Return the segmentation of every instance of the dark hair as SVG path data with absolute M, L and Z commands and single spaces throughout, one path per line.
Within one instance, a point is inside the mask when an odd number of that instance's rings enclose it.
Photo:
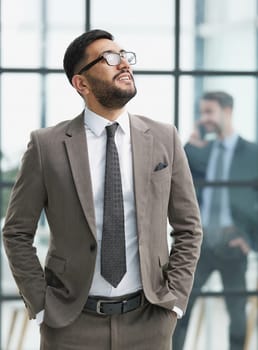
M 204 93 L 201 99 L 204 100 L 213 100 L 217 102 L 223 108 L 230 107 L 232 110 L 234 104 L 233 97 L 229 94 L 225 92 L 221 91 L 213 91 L 215 92 L 210 92 Z
M 102 30 L 97 29 L 84 33 L 72 41 L 66 50 L 64 55 L 63 64 L 64 69 L 67 76 L 72 85 L 72 79 L 75 73 L 76 68 L 81 61 L 86 58 L 86 50 L 89 45 L 93 42 L 99 39 L 105 39 L 114 40 L 113 36 L 109 32 Z

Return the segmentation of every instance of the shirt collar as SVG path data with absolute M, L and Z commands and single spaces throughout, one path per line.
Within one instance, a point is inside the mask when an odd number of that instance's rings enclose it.
M 235 131 L 233 134 L 228 137 L 225 138 L 222 142 L 218 142 L 217 140 L 216 144 L 218 145 L 220 143 L 224 144 L 223 145 L 227 150 L 234 149 L 237 142 L 239 136 L 238 135 Z
M 129 116 L 127 111 L 123 111 L 116 120 L 112 122 L 101 116 L 92 111 L 86 107 L 85 106 L 84 118 L 84 122 L 87 127 L 97 136 L 99 136 L 105 131 L 105 127 L 114 123 L 115 122 L 117 122 L 122 131 L 126 134 L 130 134 Z

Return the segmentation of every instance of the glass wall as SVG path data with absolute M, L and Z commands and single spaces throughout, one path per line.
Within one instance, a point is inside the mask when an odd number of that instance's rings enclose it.
M 240 1 L 224 1 L 196 0 L 194 4 L 183 0 L 180 4 L 179 62 L 180 72 L 178 76 L 179 96 L 179 109 L 178 125 L 181 137 L 185 147 L 196 188 L 197 196 L 199 201 L 204 231 L 204 238 L 201 255 L 195 277 L 195 281 L 187 312 L 183 319 L 179 320 L 174 337 L 174 350 L 224 349 L 243 350 L 257 348 L 258 302 L 257 296 L 258 282 L 257 238 L 258 228 L 258 192 L 257 188 L 258 173 L 257 74 L 257 4 L 256 0 Z M 220 146 L 224 151 L 219 151 Z
M 197 135 L 201 142 L 188 155 L 204 222 L 208 222 L 205 201 L 211 206 L 213 189 L 220 189 L 220 208 L 226 216 L 222 213 L 223 231 L 226 227 L 231 238 L 225 242 L 235 248 L 235 260 L 227 260 L 231 254 L 220 246 L 220 257 L 210 262 L 210 270 L 205 272 L 205 279 L 200 272 L 197 278 L 204 278 L 200 286 L 194 287 L 191 312 L 177 323 L 177 347 L 174 342 L 174 350 L 228 350 L 231 343 L 231 350 L 252 350 L 258 348 L 258 267 L 257 263 L 258 237 L 258 192 L 257 153 L 256 146 L 258 139 L 257 91 L 258 56 L 257 43 L 257 0 L 223 0 L 174 0 L 158 2 L 154 0 L 132 1 L 121 4 L 114 0 L 73 0 L 0 0 L 1 7 L 0 60 L 0 137 L 1 157 L 0 180 L 0 202 L 1 224 L 3 224 L 9 196 L 22 155 L 26 148 L 31 130 L 43 127 L 50 126 L 79 114 L 83 108 L 82 100 L 70 85 L 62 70 L 62 62 L 65 49 L 74 38 L 89 29 L 102 28 L 110 31 L 124 48 L 137 52 L 137 64 L 134 68 L 138 93 L 128 106 L 130 112 L 148 116 L 156 120 L 177 125 L 185 150 Z M 0 302 L 1 320 L 0 337 L 1 349 L 17 349 L 34 350 L 38 347 L 39 337 L 35 322 L 28 322 L 9 269 L 3 248 L 1 254 L 1 275 Z M 211 117 L 212 107 L 218 112 L 214 117 L 221 121 L 225 118 L 232 127 L 232 133 L 237 141 L 241 140 L 244 151 L 235 163 L 235 147 L 225 158 L 226 169 L 223 179 L 212 174 L 209 155 L 202 158 L 211 141 L 215 146 L 219 131 L 206 120 Z M 48 231 L 46 220 L 42 216 L 35 244 L 43 265 L 48 241 Z M 206 92 L 223 92 L 232 97 L 234 106 L 221 106 L 217 100 L 205 100 L 209 105 L 204 105 L 203 97 Z M 247 316 L 238 321 L 240 309 Z M 234 283 L 236 274 L 243 284 Z M 179 333 L 182 328 L 183 340 L 180 344 Z M 241 234 L 236 234 L 236 225 Z M 242 304 L 242 309 L 233 306 Z M 243 336 L 234 338 L 235 333 Z

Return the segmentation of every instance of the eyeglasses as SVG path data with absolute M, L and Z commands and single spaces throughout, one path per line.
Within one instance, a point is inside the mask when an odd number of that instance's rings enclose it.
M 132 65 L 136 64 L 136 54 L 133 52 L 122 51 L 119 53 L 112 52 L 106 51 L 107 52 L 103 52 L 103 54 L 96 59 L 85 66 L 76 74 L 80 74 L 79 75 L 86 71 L 99 62 L 103 59 L 105 60 L 108 65 L 113 66 L 119 65 L 121 62 L 122 58 L 126 59 L 129 64 Z

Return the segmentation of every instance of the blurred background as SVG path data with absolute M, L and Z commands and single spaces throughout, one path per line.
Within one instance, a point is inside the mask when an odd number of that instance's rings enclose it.
M 82 100 L 69 84 L 63 72 L 62 62 L 65 49 L 75 37 L 88 30 L 98 28 L 104 29 L 114 34 L 115 38 L 126 49 L 137 54 L 137 64 L 134 68 L 138 94 L 128 105 L 129 112 L 145 115 L 159 121 L 175 124 L 179 131 L 183 145 L 187 142 L 199 117 L 199 101 L 204 92 L 211 91 L 225 91 L 234 98 L 234 128 L 244 139 L 257 144 L 258 135 L 258 0 L 252 0 L 133 0 L 127 1 L 105 0 L 0 0 L 1 17 L 0 26 L 0 151 L 1 158 L 0 177 L 0 203 L 1 223 L 3 224 L 9 196 L 23 154 L 25 150 L 32 130 L 53 125 L 63 120 L 73 118 L 83 110 Z M 238 350 L 230 345 L 228 336 L 230 321 L 225 302 L 225 294 L 229 297 L 241 296 L 246 298 L 246 332 L 244 350 L 254 350 L 258 348 L 258 270 L 257 247 L 252 246 L 247 256 L 247 268 L 245 272 L 246 288 L 224 289 L 219 272 L 214 271 L 203 287 L 193 308 L 184 346 L 184 350 Z M 28 321 L 16 287 L 12 279 L 3 248 L 1 246 L 0 301 L 0 338 L 1 350 L 35 350 L 39 348 L 39 333 L 37 323 Z M 42 215 L 35 244 L 43 264 L 48 242 L 48 227 Z M 258 198 L 257 178 L 251 176 L 235 183 L 227 182 L 226 186 L 237 186 L 252 192 L 252 198 Z M 258 212 L 257 201 L 244 205 L 251 210 Z M 258 235 L 257 225 L 253 232 Z M 237 272 L 232 265 L 232 274 Z

